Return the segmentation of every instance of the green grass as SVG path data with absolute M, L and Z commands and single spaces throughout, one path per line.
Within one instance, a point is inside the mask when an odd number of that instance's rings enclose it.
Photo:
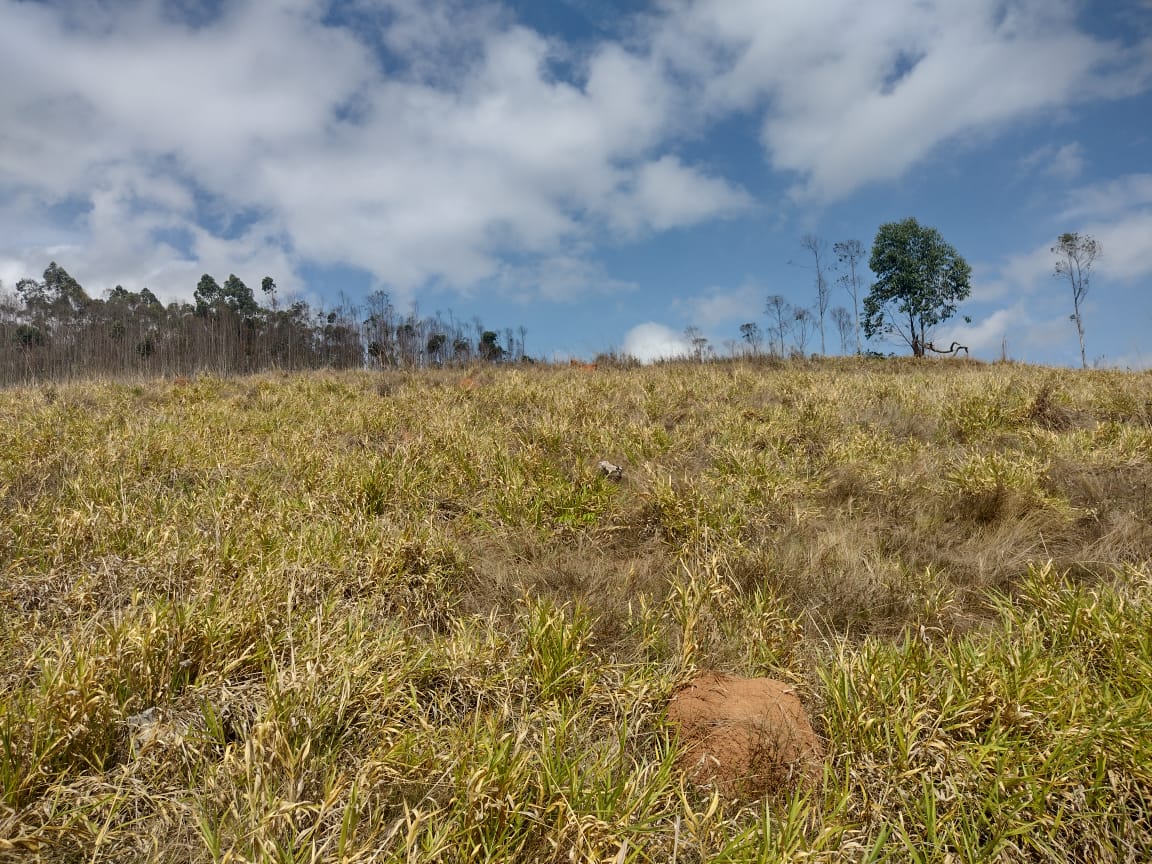
M 504 369 L 457 373 L 352 373 L 65 385 L 0 392 L 0 860 L 248 862 L 591 861 L 1152 861 L 1152 375 L 953 363 L 831 361 L 811 364 L 675 364 L 643 369 Z M 679 744 L 662 718 L 670 692 L 699 668 L 786 679 L 799 689 L 829 750 L 824 782 L 815 791 L 760 801 L 728 801 L 687 784 L 674 765 Z M 621 483 L 599 474 L 601 458 L 625 466 Z

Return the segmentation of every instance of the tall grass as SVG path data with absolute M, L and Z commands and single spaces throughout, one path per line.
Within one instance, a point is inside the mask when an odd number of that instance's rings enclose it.
M 311 862 L 316 861 L 1152 861 L 1152 375 L 967 364 L 830 362 L 812 365 L 675 364 L 643 369 L 509 369 L 474 373 L 351 373 L 94 384 L 0 390 L 0 859 L 59 861 Z M 662 713 L 672 689 L 701 668 L 788 679 L 809 704 L 830 755 L 819 789 L 760 801 L 734 801 L 686 784 L 674 765 L 679 746 Z M 601 458 L 625 466 L 619 483 L 597 470 Z

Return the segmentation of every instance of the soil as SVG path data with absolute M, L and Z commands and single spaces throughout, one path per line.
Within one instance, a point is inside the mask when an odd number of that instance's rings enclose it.
M 679 728 L 682 749 L 678 765 L 696 784 L 713 786 L 729 797 L 756 797 L 814 784 L 820 777 L 825 748 L 814 731 L 803 706 L 791 685 L 769 678 L 747 679 L 716 672 L 704 672 L 673 693 L 667 712 L 668 720 Z

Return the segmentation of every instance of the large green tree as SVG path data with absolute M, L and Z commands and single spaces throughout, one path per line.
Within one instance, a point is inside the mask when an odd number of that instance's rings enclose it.
M 874 242 L 869 264 L 877 279 L 864 300 L 864 332 L 869 339 L 878 335 L 897 336 L 911 346 L 914 356 L 923 357 L 927 350 L 934 350 L 931 340 L 932 329 L 954 315 L 960 302 L 969 296 L 971 267 L 935 228 L 920 225 L 916 219 L 909 218 L 898 222 L 886 223 L 879 228 Z

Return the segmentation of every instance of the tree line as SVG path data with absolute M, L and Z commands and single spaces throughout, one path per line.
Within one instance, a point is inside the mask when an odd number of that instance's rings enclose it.
M 163 303 L 146 287 L 134 292 L 119 285 L 95 299 L 61 266 L 52 261 L 39 279 L 22 278 L 11 293 L 0 284 L 0 384 L 100 375 L 186 376 L 204 372 L 221 375 L 250 373 L 270 369 L 418 368 L 478 362 L 526 362 L 524 327 L 489 330 L 477 316 L 465 322 L 440 313 L 421 317 L 415 310 L 401 315 L 385 292 L 376 291 L 360 306 L 344 300 L 335 309 L 313 308 L 304 300 L 281 301 L 274 279 L 263 278 L 259 296 L 233 273 L 221 285 L 207 273 L 197 283 L 192 302 Z M 754 320 L 739 325 L 741 340 L 729 343 L 731 353 L 807 356 L 809 341 L 819 338 L 820 354 L 827 354 L 827 324 L 829 319 L 839 335 L 842 353 L 862 353 L 865 338 L 903 341 L 917 358 L 968 350 L 963 345 L 936 346 L 933 335 L 971 293 L 971 267 L 937 230 L 910 218 L 880 226 L 869 254 L 858 240 L 837 241 L 831 248 L 815 234 L 801 237 L 801 247 L 811 256 L 815 301 L 812 306 L 794 306 L 780 293 L 766 297 L 764 329 Z M 1069 282 L 1083 368 L 1087 368 L 1083 313 L 1093 263 L 1102 254 L 1099 242 L 1087 235 L 1063 233 L 1051 250 L 1056 256 L 1054 275 Z M 693 359 L 704 360 L 715 353 L 698 327 L 690 326 L 686 331 Z M 851 305 L 830 306 L 833 274 Z M 865 266 L 876 278 L 865 286 Z
M 400 314 L 385 291 L 372 293 L 362 306 L 343 301 L 334 309 L 314 308 L 301 299 L 282 302 L 274 279 L 263 278 L 259 296 L 234 274 L 221 284 L 208 273 L 200 278 L 190 302 L 163 303 L 146 287 L 134 292 L 117 285 L 100 298 L 92 298 L 64 268 L 52 261 L 39 279 L 22 278 L 11 292 L 0 285 L 0 384 L 104 375 L 190 376 L 201 372 L 221 375 L 250 373 L 270 369 L 416 368 L 457 363 L 525 361 L 525 328 L 490 330 L 477 318 L 460 322 L 450 315 Z
M 967 347 L 955 342 L 939 348 L 933 339 L 938 327 L 957 313 L 960 303 L 971 294 L 971 267 L 938 230 L 910 218 L 880 225 L 866 265 L 876 278 L 864 293 L 865 248 L 859 240 L 838 241 L 831 246 L 836 263 L 830 263 L 826 241 L 812 234 L 801 237 L 801 247 L 811 255 L 816 300 L 812 306 L 794 306 L 781 294 L 768 295 L 764 309 L 766 328 L 754 320 L 739 325 L 743 353 L 767 353 L 774 356 L 806 356 L 809 340 L 819 335 L 820 355 L 827 354 L 826 320 L 830 318 L 839 335 L 842 353 L 863 353 L 863 340 L 880 338 L 904 342 L 916 357 L 967 352 Z M 1082 308 L 1089 286 L 1091 267 L 1102 251 L 1097 240 L 1087 234 L 1063 233 L 1051 250 L 1056 256 L 1053 275 L 1069 281 L 1073 296 L 1072 322 L 1076 325 L 1083 368 L 1087 368 Z M 830 276 L 838 271 L 837 283 L 845 290 L 852 305 L 831 308 Z M 710 349 L 696 327 L 688 327 L 685 334 L 693 344 L 693 357 L 702 358 Z

